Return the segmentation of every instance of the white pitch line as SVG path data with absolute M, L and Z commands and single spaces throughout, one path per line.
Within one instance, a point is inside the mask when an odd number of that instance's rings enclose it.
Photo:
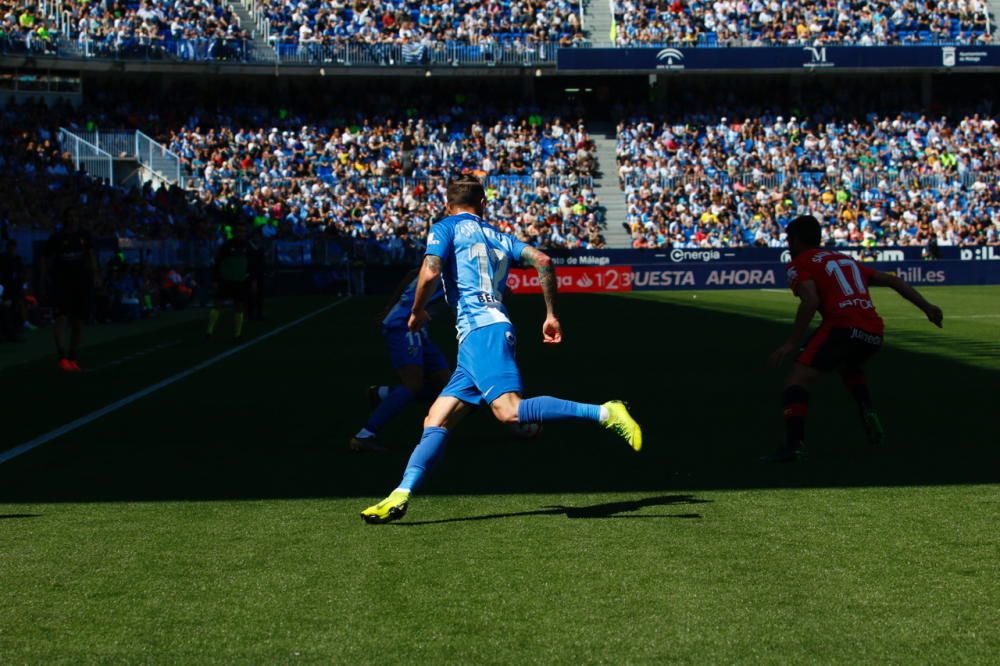
M 268 339 L 319 315 L 347 301 L 345 297 L 235 347 L 208 359 L 190 368 L 149 386 L 31 440 L 4 452 L 0 453 L 0 464 L 5 463 L 61 436 L 86 425 L 104 416 L 119 410 L 142 398 L 158 391 L 215 364 L 241 351 Z

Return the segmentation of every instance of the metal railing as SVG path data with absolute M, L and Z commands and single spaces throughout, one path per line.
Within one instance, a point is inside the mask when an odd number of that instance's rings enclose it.
M 846 187 L 852 189 L 868 189 L 878 187 L 880 183 L 916 185 L 923 188 L 970 187 L 977 183 L 996 186 L 1000 183 L 1000 173 L 967 171 L 944 174 L 926 174 L 907 172 L 868 173 L 861 176 L 847 175 L 829 175 L 817 172 L 805 173 L 776 173 L 764 174 L 738 173 L 734 174 L 722 172 L 660 177 L 633 173 L 624 178 L 624 184 L 629 187 L 656 186 L 668 189 L 691 184 L 708 183 L 714 186 L 721 186 L 739 184 L 748 187 L 759 187 L 774 188 L 827 186 L 832 187 Z
M 98 130 L 75 133 L 79 138 L 112 157 L 134 159 L 141 165 L 155 173 L 168 182 L 184 186 L 185 176 L 181 158 L 166 147 L 139 131 L 131 130 Z
M 135 156 L 139 163 L 170 182 L 183 187 L 185 180 L 181 159 L 166 147 L 139 131 L 135 131 Z
M 243 4 L 247 9 L 254 22 L 257 33 L 266 39 L 271 34 L 270 25 L 270 21 L 266 16 L 266 7 L 254 0 L 243 0 Z
M 342 67 L 361 66 L 384 67 L 436 67 L 485 66 L 524 67 L 555 64 L 559 44 L 555 42 L 528 42 L 516 40 L 501 40 L 495 43 L 473 44 L 454 42 L 440 42 L 428 44 L 359 43 L 327 44 L 293 44 L 274 42 L 267 48 L 257 48 L 251 39 L 200 38 L 177 40 L 118 38 L 86 39 L 55 35 L 48 41 L 41 41 L 31 33 L 0 35 L 0 53 L 27 53 L 73 59 L 185 63 L 190 62 L 223 62 L 283 66 L 305 65 Z M 584 48 L 591 46 L 587 41 L 573 45 Z
M 213 182 L 230 186 L 237 194 L 244 195 L 265 184 L 270 187 L 286 187 L 297 184 L 321 182 L 331 186 L 345 185 L 362 186 L 367 189 L 378 188 L 412 188 L 422 184 L 428 190 L 446 182 L 447 176 L 404 177 L 400 176 L 367 177 L 359 176 L 345 179 L 318 177 L 269 179 L 265 182 L 248 177 L 224 178 L 214 179 Z M 485 182 L 486 188 L 533 187 L 544 184 L 550 187 L 593 187 L 593 180 L 591 176 L 568 175 L 544 177 L 500 175 L 486 177 Z M 204 180 L 194 177 L 188 177 L 185 182 L 190 189 L 198 189 L 205 185 Z
M 92 177 L 112 185 L 114 177 L 114 162 L 112 156 L 92 143 L 85 140 L 65 128 L 60 128 L 58 135 L 58 140 L 63 151 L 71 155 L 75 169 L 85 172 Z
M 75 134 L 116 158 L 136 158 L 136 146 L 135 131 L 125 130 L 98 130 L 91 131 L 79 131 Z
M 84 38 L 72 40 L 65 38 L 59 42 L 58 56 L 73 58 L 181 62 L 230 62 L 249 63 L 260 62 L 269 63 L 275 61 L 273 52 L 257 54 L 252 39 L 199 38 L 178 40 L 144 39 L 124 39 L 108 38 L 97 40 Z
M 530 66 L 542 64 L 554 64 L 558 47 L 557 43 L 529 43 L 517 41 L 502 41 L 494 43 L 473 45 L 462 43 L 403 44 L 381 43 L 370 44 L 352 43 L 330 45 L 316 44 L 276 44 L 275 49 L 279 63 L 316 65 L 357 66 L 415 66 L 419 67 L 436 66 Z

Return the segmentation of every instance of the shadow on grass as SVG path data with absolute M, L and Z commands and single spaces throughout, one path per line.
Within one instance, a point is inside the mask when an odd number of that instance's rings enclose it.
M 22 519 L 33 518 L 41 517 L 42 514 L 0 514 L 0 520 L 18 519 Z
M 518 354 L 529 395 L 549 395 L 589 402 L 626 398 L 645 431 L 645 449 L 637 456 L 612 433 L 585 423 L 552 424 L 534 441 L 515 440 L 483 410 L 473 415 L 451 436 L 445 461 L 428 482 L 427 493 L 441 495 L 625 492 L 655 495 L 728 489 L 862 487 L 1000 483 L 1000 448 L 995 445 L 996 388 L 1000 372 L 951 357 L 893 347 L 894 327 L 890 321 L 886 347 L 868 366 L 872 393 L 890 443 L 880 450 L 869 449 L 852 401 L 833 377 L 812 390 L 807 433 L 808 463 L 776 467 L 758 464 L 758 456 L 773 451 L 784 439 L 780 403 L 783 374 L 765 368 L 767 353 L 787 336 L 789 324 L 698 307 L 612 297 L 571 296 L 564 299 L 561 316 L 568 336 L 564 345 L 543 345 L 536 327 L 541 304 L 537 297 L 511 298 L 512 317 L 522 330 Z M 379 304 L 374 301 L 311 321 L 0 466 L 0 503 L 239 500 L 295 498 L 378 498 L 398 482 L 408 450 L 419 440 L 422 405 L 412 405 L 379 433 L 393 455 L 381 457 L 350 455 L 345 444 L 367 418 L 366 385 L 391 378 L 381 339 L 371 334 L 369 320 Z M 119 397 L 103 385 L 118 375 L 90 386 L 71 383 L 59 391 L 25 382 L 6 407 L 39 425 L 34 434 L 68 422 L 66 407 L 83 391 L 100 393 L 100 405 Z M 921 336 L 929 353 L 955 342 L 929 326 L 897 330 L 900 336 Z M 432 334 L 450 358 L 454 358 L 453 333 L 440 317 Z M 989 354 L 994 340 L 962 341 L 980 359 Z M 571 515 L 566 507 L 551 507 L 530 515 Z M 143 387 L 160 376 L 142 376 Z
M 492 514 L 435 520 L 399 522 L 391 525 L 403 527 L 462 522 L 471 522 L 534 516 L 564 516 L 570 519 L 646 518 L 699 519 L 703 516 L 697 513 L 668 514 L 620 515 L 620 514 L 637 511 L 643 508 L 664 506 L 698 504 L 711 502 L 688 495 L 669 495 L 648 498 L 632 501 L 613 502 L 581 507 L 551 506 L 531 511 Z

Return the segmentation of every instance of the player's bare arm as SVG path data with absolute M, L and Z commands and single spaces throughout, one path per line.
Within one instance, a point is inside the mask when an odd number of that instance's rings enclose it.
M 531 266 L 537 271 L 546 309 L 546 318 L 543 324 L 543 341 L 548 344 L 559 344 L 562 340 L 562 334 L 561 325 L 556 314 L 555 299 L 557 292 L 557 283 L 555 271 L 551 258 L 544 253 L 532 247 L 528 247 L 523 252 L 521 256 L 522 261 Z
M 770 361 L 774 367 L 779 367 L 786 357 L 795 351 L 808 330 L 809 325 L 818 309 L 820 302 L 819 294 L 814 281 L 807 280 L 799 283 L 796 293 L 800 300 L 794 322 L 792 331 L 785 343 L 778 348 L 771 354 Z
M 912 303 L 926 315 L 929 321 L 939 328 L 943 328 L 943 312 L 941 308 L 928 302 L 917 290 L 896 275 L 882 272 L 876 272 L 871 276 L 869 284 L 873 286 L 883 286 L 890 287 L 904 298 Z
M 417 332 L 430 320 L 430 316 L 425 307 L 436 290 L 441 277 L 442 269 L 442 261 L 440 257 L 426 254 L 419 272 L 419 277 L 412 309 L 407 328 L 412 332 Z

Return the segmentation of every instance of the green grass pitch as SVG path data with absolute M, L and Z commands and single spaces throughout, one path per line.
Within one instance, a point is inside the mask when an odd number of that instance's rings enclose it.
M 646 431 L 646 449 L 637 456 L 607 432 L 585 425 L 551 425 L 534 441 L 514 441 L 481 409 L 453 436 L 444 462 L 400 524 L 367 527 L 357 513 L 393 488 L 420 429 L 421 408 L 411 407 L 384 433 L 392 451 L 384 456 L 349 454 L 345 442 L 365 419 L 365 386 L 391 378 L 373 318 L 381 299 L 354 299 L 0 466 L 0 663 L 371 663 L 995 663 L 1000 652 L 1000 288 L 925 289 L 945 311 L 945 329 L 938 332 L 893 293 L 877 292 L 876 301 L 887 322 L 887 348 L 870 364 L 869 379 L 890 440 L 883 450 L 869 450 L 849 399 L 832 378 L 814 391 L 807 436 L 810 458 L 798 466 L 764 467 L 755 460 L 781 442 L 780 373 L 765 368 L 766 355 L 786 336 L 795 305 L 787 291 L 681 292 L 624 296 L 566 296 L 561 300 L 566 342 L 556 349 L 540 343 L 541 301 L 533 296 L 510 298 L 528 392 L 591 401 L 627 398 Z M 56 375 L 44 331 L 22 347 L 0 346 L 3 451 L 231 348 L 228 341 L 201 342 L 201 313 L 182 313 L 143 325 L 94 331 L 84 360 L 97 370 L 78 376 Z M 298 297 L 273 303 L 267 325 L 250 329 L 251 337 L 314 310 L 330 300 Z M 434 322 L 434 337 L 452 354 L 454 334 L 445 318 Z

